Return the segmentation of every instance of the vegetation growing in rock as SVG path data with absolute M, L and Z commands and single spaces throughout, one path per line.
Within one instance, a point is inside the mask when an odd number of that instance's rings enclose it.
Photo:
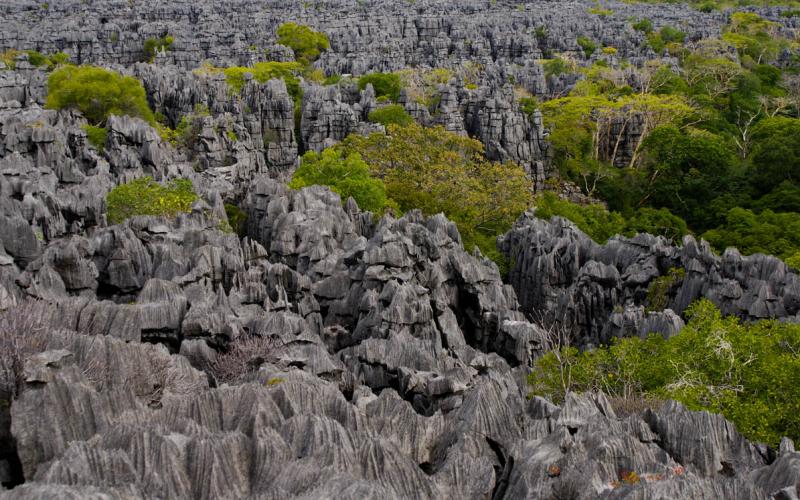
M 102 127 L 95 126 L 89 125 L 85 125 L 83 128 L 87 135 L 87 139 L 91 145 L 101 152 L 103 152 L 107 140 L 108 132 L 106 128 Z
M 401 105 L 397 105 L 395 104 L 382 107 L 370 112 L 368 118 L 370 122 L 381 124 L 385 126 L 391 125 L 406 126 L 414 123 L 414 119 L 409 115 Z
M 467 250 L 477 245 L 485 255 L 500 260 L 495 244 L 496 236 L 508 230 L 516 219 L 530 204 L 529 182 L 522 167 L 511 163 L 499 163 L 488 161 L 483 155 L 483 146 L 479 141 L 450 132 L 441 127 L 427 128 L 413 124 L 406 127 L 389 125 L 387 134 L 374 133 L 367 137 L 351 135 L 337 147 L 345 157 L 357 152 L 369 168 L 372 176 L 383 181 L 387 195 L 403 211 L 419 208 L 425 215 L 433 215 L 441 212 L 457 224 Z
M 233 94 L 240 94 L 248 78 L 251 78 L 260 83 L 265 83 L 272 79 L 283 79 L 287 87 L 289 93 L 297 102 L 301 97 L 301 90 L 298 76 L 302 69 L 300 63 L 288 62 L 260 62 L 251 67 L 231 67 L 222 69 L 214 68 L 206 68 L 210 71 L 223 71 L 230 89 Z
M 158 38 L 150 38 L 146 39 L 143 45 L 143 52 L 145 60 L 152 62 L 158 52 L 168 51 L 172 46 L 174 42 L 174 38 L 170 35 L 166 35 Z
M 395 102 L 399 99 L 401 88 L 401 82 L 400 78 L 397 74 L 389 73 L 372 73 L 361 77 L 358 81 L 359 89 L 364 90 L 368 84 L 372 85 L 377 98 L 385 98 Z
M 81 111 L 92 125 L 103 126 L 110 115 L 126 115 L 141 118 L 151 124 L 155 124 L 154 114 L 149 107 L 144 88 L 139 80 L 129 76 L 124 76 L 110 70 L 88 65 L 80 66 L 64 66 L 52 72 L 48 79 L 48 94 L 46 107 L 53 109 L 73 108 Z
M 330 47 L 329 40 L 326 34 L 319 32 L 313 30 L 307 26 L 290 22 L 282 24 L 277 30 L 278 43 L 291 48 L 294 52 L 296 60 L 302 64 L 306 65 L 318 59 L 321 53 Z
M 534 202 L 537 218 L 549 219 L 553 216 L 560 216 L 566 218 L 575 223 L 578 228 L 598 243 L 603 243 L 615 235 L 633 236 L 638 233 L 647 233 L 664 236 L 678 242 L 688 231 L 685 221 L 670 213 L 668 209 L 663 208 L 658 210 L 646 207 L 637 210 L 627 219 L 619 213 L 608 210 L 599 204 L 581 205 L 560 199 L 553 192 L 544 192 L 537 196 Z
M 141 177 L 125 184 L 121 184 L 110 191 L 106 198 L 108 222 L 112 224 L 119 224 L 131 217 L 144 215 L 174 217 L 178 214 L 190 212 L 192 204 L 197 200 L 197 195 L 194 191 L 191 181 L 187 179 L 177 179 L 164 185 L 158 183 L 150 177 Z
M 538 359 L 529 378 L 533 393 L 562 401 L 566 390 L 580 391 L 601 390 L 616 397 L 633 398 L 643 394 L 659 399 L 674 398 L 691 409 L 718 412 L 736 424 L 738 430 L 748 438 L 775 446 L 784 434 L 796 440 L 800 437 L 800 399 L 796 396 L 800 380 L 800 325 L 775 321 L 762 321 L 746 325 L 733 317 L 723 318 L 710 301 L 702 300 L 687 311 L 689 322 L 680 334 L 666 340 L 656 334 L 643 340 L 638 337 L 619 339 L 610 346 L 582 352 L 573 347 L 565 346 Z
M 330 187 L 334 192 L 338 193 L 344 203 L 350 196 L 356 201 L 361 209 L 380 214 L 389 206 L 384 182 L 371 176 L 369 166 L 363 161 L 358 153 L 351 153 L 345 156 L 339 151 L 331 149 L 327 149 L 321 153 L 308 152 L 304 155 L 300 166 L 295 172 L 289 187 L 296 189 L 312 185 L 325 185 Z
M 61 65 L 65 64 L 69 61 L 70 56 L 64 52 L 60 52 L 49 55 L 46 55 L 34 50 L 21 51 L 14 49 L 9 49 L 0 53 L 0 60 L 7 68 L 12 70 L 16 69 L 17 58 L 22 55 L 25 54 L 29 63 L 33 66 L 51 71 Z

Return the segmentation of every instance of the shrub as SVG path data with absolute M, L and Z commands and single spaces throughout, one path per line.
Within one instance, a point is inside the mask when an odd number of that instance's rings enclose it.
M 341 197 L 343 202 L 352 197 L 358 204 L 361 209 L 381 214 L 387 206 L 386 188 L 381 180 L 371 177 L 369 167 L 361 158 L 359 154 L 354 153 L 343 156 L 341 152 L 329 148 L 319 154 L 311 151 L 304 155 L 300 166 L 295 172 L 289 187 L 296 189 L 312 185 L 323 185 L 328 186 Z
M 246 81 L 245 75 L 250 74 L 254 80 L 260 83 L 265 83 L 272 79 L 283 79 L 289 93 L 297 103 L 301 97 L 301 92 L 299 79 L 297 75 L 302 69 L 298 63 L 286 62 L 260 62 L 251 67 L 232 67 L 221 70 L 225 73 L 226 81 L 231 91 L 236 94 L 240 93 Z
M 95 147 L 98 151 L 103 152 L 106 144 L 108 133 L 107 129 L 103 127 L 94 126 L 90 125 L 85 125 L 81 128 L 87 133 L 87 137 L 90 144 Z
M 378 123 L 386 126 L 391 124 L 401 126 L 406 126 L 414 123 L 414 119 L 409 115 L 401 105 L 390 105 L 374 110 L 369 113 L 368 120 L 374 123 Z
M 16 67 L 16 58 L 22 53 L 15 49 L 9 49 L 3 52 L 0 52 L 0 61 L 2 61 L 8 69 L 14 70 Z
M 591 56 L 595 52 L 597 48 L 597 44 L 588 38 L 584 36 L 577 37 L 577 43 L 584 53 L 587 58 Z
M 210 365 L 210 371 L 219 382 L 226 383 L 234 383 L 241 380 L 244 376 L 257 370 L 266 361 L 277 346 L 276 342 L 271 338 L 254 335 L 234 340 L 230 343 L 226 352 L 218 353 L 215 359 Z
M 653 280 L 648 287 L 647 294 L 648 311 L 663 311 L 669 303 L 669 299 L 674 290 L 682 281 L 685 276 L 685 268 L 671 268 L 668 273 Z
M 536 361 L 529 379 L 533 392 L 558 401 L 562 400 L 566 391 L 602 390 L 612 396 L 633 397 L 641 394 L 658 399 L 676 399 L 692 410 L 703 410 L 721 413 L 735 424 L 738 430 L 749 439 L 777 446 L 781 437 L 800 438 L 800 400 L 797 396 L 797 388 L 800 381 L 800 325 L 769 320 L 745 324 L 733 316 L 724 318 L 710 301 L 701 300 L 686 311 L 689 320 L 686 327 L 677 335 L 665 341 L 660 335 L 652 335 L 646 339 L 634 338 L 616 339 L 611 346 L 580 353 L 574 347 L 564 347 L 547 353 Z
M 577 227 L 595 241 L 599 243 L 603 243 L 615 234 L 623 234 L 625 230 L 625 219 L 619 214 L 615 212 L 610 212 L 600 205 L 589 205 L 583 206 L 559 199 L 557 195 L 551 192 L 544 192 L 535 199 L 536 210 L 535 215 L 548 221 L 552 216 L 560 216 L 566 218 L 575 223 Z
M 533 115 L 533 114 L 538 108 L 538 100 L 534 97 L 521 97 L 519 101 L 522 112 L 529 116 Z
M 94 66 L 82 65 L 84 66 L 64 66 L 54 71 L 48 78 L 48 94 L 46 107 L 52 109 L 72 108 L 81 111 L 90 123 L 97 126 L 103 126 L 110 115 L 127 115 L 141 118 L 151 124 L 155 124 L 155 118 L 148 104 L 145 91 L 141 83 L 135 78 L 121 75 L 115 72 Z
M 643 18 L 638 21 L 631 26 L 636 30 L 648 34 L 653 31 L 653 24 L 651 20 L 647 18 Z
M 399 98 L 401 87 L 401 80 L 399 75 L 391 73 L 372 73 L 359 78 L 358 84 L 360 90 L 364 90 L 368 84 L 372 84 L 374 90 L 377 98 L 384 97 L 396 102 Z
M 320 56 L 321 52 L 326 50 L 330 47 L 329 40 L 326 34 L 317 32 L 306 26 L 293 23 L 285 23 L 277 28 L 278 43 L 285 46 L 290 47 L 293 51 L 297 60 L 305 65 L 314 61 Z
M 197 200 L 197 196 L 193 189 L 192 183 L 187 179 L 177 179 L 164 186 L 157 183 L 150 177 L 142 177 L 125 184 L 119 185 L 109 192 L 106 199 L 108 219 L 111 224 L 118 224 L 133 216 L 147 215 L 173 217 L 182 212 L 187 214 L 191 209 L 191 205 Z
M 570 69 L 568 64 L 562 59 L 558 57 L 548 60 L 546 60 L 543 64 L 545 76 L 556 76 L 568 73 Z
M 159 38 L 150 38 L 146 39 L 143 45 L 143 52 L 145 60 L 152 62 L 154 59 L 157 52 L 169 50 L 174 42 L 174 37 L 167 35 Z
M 224 206 L 227 217 L 232 230 L 240 236 L 245 236 L 246 234 L 247 213 L 236 205 L 230 204 L 225 204 Z

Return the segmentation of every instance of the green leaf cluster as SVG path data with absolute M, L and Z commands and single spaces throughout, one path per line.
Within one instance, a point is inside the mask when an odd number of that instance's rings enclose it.
M 490 162 L 483 155 L 483 146 L 479 141 L 450 132 L 442 127 L 428 128 L 413 124 L 405 127 L 388 125 L 387 134 L 375 133 L 365 137 L 352 134 L 337 147 L 345 158 L 356 152 L 369 167 L 372 176 L 383 181 L 387 195 L 403 211 L 419 209 L 426 215 L 444 214 L 458 226 L 466 249 L 477 245 L 484 254 L 502 263 L 495 241 L 496 236 L 508 230 L 519 215 L 527 209 L 531 202 L 530 183 L 522 167 L 514 164 Z
M 48 95 L 45 107 L 52 109 L 72 108 L 81 111 L 91 125 L 104 126 L 109 115 L 126 115 L 140 118 L 153 125 L 155 124 L 154 114 L 149 107 L 145 91 L 140 81 L 130 76 L 124 76 L 110 70 L 88 65 L 80 66 L 63 66 L 51 73 L 48 79 Z
M 300 82 L 298 76 L 302 70 L 302 66 L 298 63 L 294 62 L 260 62 L 251 67 L 231 67 L 222 69 L 230 90 L 234 94 L 240 94 L 247 80 L 246 75 L 250 75 L 252 79 L 262 84 L 267 82 L 272 79 L 283 79 L 289 93 L 297 103 L 302 97 Z M 216 71 L 216 68 L 212 68 L 211 71 Z
M 39 68 L 43 68 L 50 71 L 61 65 L 65 64 L 69 61 L 70 56 L 63 52 L 54 53 L 48 56 L 34 50 L 28 50 L 23 53 L 27 54 L 28 62 L 32 65 Z M 16 69 L 16 60 L 23 52 L 15 49 L 9 49 L 0 53 L 0 60 L 4 63 L 7 68 L 12 70 Z
M 106 128 L 102 127 L 89 125 L 87 124 L 82 127 L 87 134 L 87 137 L 90 144 L 95 147 L 98 151 L 103 152 L 107 141 L 108 132 Z
M 371 122 L 381 124 L 385 126 L 391 125 L 406 126 L 414 123 L 414 119 L 409 115 L 401 105 L 393 104 L 378 108 L 370 112 L 367 119 Z
M 146 39 L 143 45 L 143 52 L 145 60 L 151 62 L 153 61 L 157 52 L 170 50 L 174 42 L 174 38 L 168 34 L 159 38 L 150 38 Z
M 777 446 L 782 436 L 800 439 L 800 325 L 773 321 L 744 323 L 734 317 L 723 317 L 711 302 L 702 299 L 687 310 L 688 324 L 679 334 L 667 340 L 655 334 L 644 339 L 630 338 L 618 339 L 610 346 L 583 352 L 569 346 L 547 353 L 536 361 L 528 380 L 534 393 L 561 402 L 566 391 L 602 390 L 613 396 L 627 398 L 644 394 L 660 399 L 676 399 L 692 410 L 704 410 L 721 413 L 735 424 L 738 430 L 749 439 Z
M 352 153 L 345 156 L 340 151 L 329 148 L 318 154 L 312 151 L 308 152 L 303 156 L 300 167 L 296 170 L 288 187 L 295 189 L 313 185 L 323 185 L 328 186 L 341 197 L 343 203 L 351 196 L 358 204 L 360 208 L 377 214 L 381 214 L 392 205 L 387 198 L 386 188 L 381 180 L 371 176 L 369 166 L 363 161 L 358 153 Z
M 604 206 L 597 204 L 581 205 L 559 198 L 554 192 L 546 191 L 536 197 L 534 203 L 536 207 L 535 215 L 540 218 L 548 220 L 553 216 L 563 217 L 571 221 L 582 231 L 596 242 L 603 243 L 615 235 L 633 236 L 638 233 L 646 233 L 664 236 L 678 241 L 688 233 L 686 222 L 674 215 L 667 209 L 655 209 L 647 207 L 640 208 L 627 219 L 620 213 L 607 210 Z
M 372 84 L 374 90 L 377 98 L 385 98 L 395 102 L 399 99 L 401 88 L 401 79 L 399 75 L 392 73 L 370 73 L 359 78 L 358 83 L 359 89 L 363 91 L 368 84 Z
M 106 200 L 108 221 L 112 224 L 119 224 L 131 217 L 144 215 L 174 217 L 180 213 L 187 213 L 191 211 L 191 207 L 198 197 L 194 191 L 191 181 L 187 179 L 177 179 L 165 185 L 155 182 L 152 177 L 142 177 L 124 184 L 118 185 L 108 193 Z
M 318 32 L 313 30 L 307 26 L 289 22 L 279 26 L 276 33 L 278 38 L 278 43 L 292 49 L 295 55 L 296 60 L 305 66 L 318 59 L 321 53 L 330 48 L 329 39 L 325 33 Z

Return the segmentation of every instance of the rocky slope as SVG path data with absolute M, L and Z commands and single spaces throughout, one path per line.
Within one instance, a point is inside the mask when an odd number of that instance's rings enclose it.
M 319 11 L 296 2 L 54 2 L 46 8 L 38 2 L 14 0 L 1 5 L 0 46 L 69 51 L 77 60 L 110 64 L 143 80 L 152 107 L 174 128 L 187 113 L 195 116 L 193 142 L 174 147 L 142 120 L 111 116 L 104 151 L 90 145 L 79 112 L 45 110 L 46 74 L 20 58 L 14 70 L 0 69 L 0 312 L 0 342 L 5 350 L 23 338 L 29 349 L 19 381 L 9 378 L 9 355 L 0 360 L 0 479 L 0 498 L 422 498 L 798 498 L 800 455 L 788 439 L 776 450 L 746 440 L 720 415 L 689 411 L 674 401 L 633 415 L 617 415 L 603 394 L 569 395 L 562 405 L 527 396 L 525 375 L 547 338 L 538 321 L 561 320 L 586 347 L 616 336 L 656 331 L 671 335 L 683 326 L 679 315 L 694 298 L 709 297 L 726 313 L 750 319 L 779 316 L 796 321 L 800 306 L 800 282 L 780 261 L 762 256 L 743 258 L 731 250 L 719 258 L 691 238 L 679 245 L 644 235 L 597 245 L 564 220 L 542 221 L 525 214 L 499 244 L 513 264 L 506 284 L 494 262 L 463 250 L 457 227 L 443 216 L 376 217 L 323 187 L 289 190 L 284 183 L 304 150 L 319 150 L 351 133 L 380 129 L 365 120 L 377 103 L 372 86 L 360 91 L 352 82 L 324 88 L 305 81 L 299 115 L 283 81 L 247 82 L 235 97 L 220 74 L 186 71 L 207 58 L 219 64 L 289 57 L 274 41 L 274 26 L 290 18 L 320 27 L 331 36 L 332 48 L 317 64 L 328 73 L 397 69 L 410 65 L 453 66 L 469 59 L 485 67 L 474 89 L 458 77 L 436 88 L 434 105 L 426 108 L 405 94 L 400 101 L 418 121 L 479 137 L 491 159 L 519 161 L 540 182 L 546 175 L 547 143 L 540 119 L 524 114 L 506 83 L 511 75 L 535 94 L 555 93 L 564 82 L 545 79 L 536 59 L 541 50 L 568 50 L 577 33 L 589 30 L 634 58 L 638 49 L 626 19 L 646 8 L 657 23 L 684 23 L 697 37 L 721 25 L 719 15 L 688 15 L 682 7 L 615 4 L 611 20 L 587 14 L 587 3 L 486 4 L 474 2 L 325 2 Z M 135 217 L 119 225 L 107 224 L 105 196 L 114 186 L 147 174 L 159 180 L 190 178 L 200 196 L 190 212 L 175 218 Z M 230 350 L 253 337 L 271 339 L 267 350 L 241 361 L 252 370 L 243 380 L 225 380 L 218 369 Z M 175 37 L 174 48 L 151 64 L 139 63 L 143 39 L 167 32 Z M 664 311 L 646 312 L 650 283 L 677 267 L 685 271 L 663 294 Z M 242 235 L 232 232 L 223 204 L 236 202 L 248 216 Z M 548 26 L 547 37 L 535 36 L 538 26 Z

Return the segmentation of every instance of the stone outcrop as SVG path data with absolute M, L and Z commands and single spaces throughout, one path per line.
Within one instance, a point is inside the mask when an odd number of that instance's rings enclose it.
M 748 320 L 779 318 L 796 321 L 800 319 L 800 277 L 778 258 L 757 254 L 745 258 L 731 247 L 721 257 L 714 254 L 706 242 L 685 236 L 680 247 L 662 237 L 640 234 L 632 238 L 613 237 L 605 245 L 598 245 L 567 220 L 555 216 L 551 221 L 539 219 L 530 211 L 519 218 L 511 230 L 498 241 L 499 248 L 513 264 L 508 276 L 525 311 L 562 324 L 573 331 L 580 346 L 607 344 L 612 336 L 642 334 L 654 331 L 669 335 L 676 333 L 683 325 L 678 315 L 699 298 L 708 298 L 726 315 L 735 315 Z M 642 309 L 655 307 L 665 311 L 647 312 Z M 659 288 L 654 283 L 658 278 L 662 283 Z

